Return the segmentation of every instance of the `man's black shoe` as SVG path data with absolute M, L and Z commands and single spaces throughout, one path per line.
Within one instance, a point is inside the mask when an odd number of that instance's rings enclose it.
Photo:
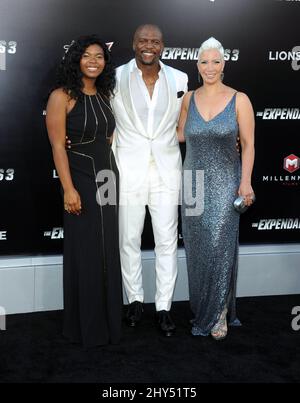
M 158 318 L 158 325 L 161 332 L 167 337 L 168 337 L 172 336 L 176 329 L 176 327 L 171 317 L 170 312 L 165 310 L 162 310 L 157 312 Z
M 142 315 L 143 310 L 143 306 L 141 302 L 137 301 L 135 301 L 130 304 L 129 303 L 128 309 L 126 315 L 126 322 L 130 327 L 134 327 L 140 322 Z

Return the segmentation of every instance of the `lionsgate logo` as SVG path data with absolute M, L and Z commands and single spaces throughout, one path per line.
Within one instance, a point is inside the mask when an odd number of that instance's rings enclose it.
M 290 61 L 292 69 L 296 71 L 300 70 L 300 46 L 296 46 L 292 48 L 294 49 L 288 51 L 284 50 L 280 50 L 272 51 L 274 50 L 269 51 L 269 60 L 272 61 L 277 61 L 281 62 Z
M 199 52 L 199 48 L 190 48 L 170 47 L 165 47 L 162 53 L 162 59 L 167 60 L 192 60 L 197 61 L 198 59 Z M 224 52 L 224 60 L 227 61 L 236 61 L 239 59 L 239 55 L 240 51 L 239 49 L 225 49 Z
M 252 223 L 252 228 L 256 228 L 258 230 L 265 230 L 263 231 L 270 230 L 299 230 L 300 228 L 300 219 L 298 218 L 279 218 L 275 219 L 261 219 L 257 222 Z
M 277 182 L 283 185 L 290 186 L 298 186 L 300 182 L 300 175 L 298 174 L 295 175 L 294 173 L 299 170 L 300 165 L 300 161 L 299 157 L 294 154 L 291 154 L 283 158 L 283 169 L 289 173 L 291 175 L 267 175 L 263 175 L 262 180 L 264 182 Z
M 5 230 L 0 230 L 0 241 L 6 241 L 7 239 L 7 231 Z
M 285 51 L 281 50 L 283 51 L 269 51 L 269 60 L 273 61 L 277 61 L 280 60 L 280 61 L 300 60 L 300 51 L 294 51 L 296 50 L 289 51 Z
M 258 111 L 256 114 L 257 117 L 261 117 L 263 121 L 264 120 L 300 120 L 300 109 L 298 108 L 266 108 L 262 111 Z
M 45 231 L 44 233 L 44 237 L 47 237 L 53 240 L 62 239 L 64 238 L 64 232 L 62 227 L 54 227 L 53 229 L 49 231 Z

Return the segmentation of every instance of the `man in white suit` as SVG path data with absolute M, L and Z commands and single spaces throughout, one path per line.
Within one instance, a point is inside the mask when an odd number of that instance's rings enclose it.
M 176 132 L 176 127 L 181 105 L 182 96 L 187 90 L 187 75 L 160 62 L 159 58 L 164 46 L 161 30 L 155 25 L 148 24 L 139 27 L 134 34 L 133 47 L 135 58 L 128 63 L 117 68 L 117 88 L 112 104 L 116 120 L 116 126 L 113 147 L 120 174 L 120 202 L 119 217 L 121 262 L 123 279 L 129 303 L 126 319 L 129 326 L 136 326 L 142 316 L 144 296 L 142 284 L 141 239 L 145 217 L 145 207 L 147 204 L 151 217 L 155 243 L 156 265 L 156 288 L 155 303 L 159 328 L 167 336 L 171 336 L 175 330 L 175 325 L 170 315 L 170 311 L 177 273 L 177 239 L 178 207 L 181 171 L 181 157 Z

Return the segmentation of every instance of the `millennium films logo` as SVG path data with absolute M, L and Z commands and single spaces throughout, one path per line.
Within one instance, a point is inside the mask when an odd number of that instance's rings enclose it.
M 262 111 L 257 111 L 256 116 L 262 118 L 262 120 L 300 120 L 300 109 L 298 108 L 266 108 Z
M 3 181 L 12 181 L 14 179 L 15 171 L 13 168 L 0 168 L 0 182 Z
M 280 50 L 272 51 L 274 50 L 269 51 L 269 60 L 271 61 L 286 62 L 291 62 L 291 66 L 294 71 L 296 71 L 300 70 L 300 46 L 294 46 L 292 50 L 288 50 L 288 51 L 284 50 Z
M 272 175 L 263 175 L 262 177 L 262 181 L 266 183 L 267 182 L 276 182 L 282 185 L 289 186 L 299 186 L 300 180 L 300 175 L 299 173 L 295 174 L 295 172 L 299 170 L 300 165 L 300 161 L 299 157 L 294 154 L 291 154 L 283 158 L 283 169 L 289 173 L 290 175 L 286 174 Z
M 64 232 L 62 227 L 54 227 L 53 229 L 49 231 L 45 231 L 44 233 L 44 237 L 47 237 L 53 240 L 62 239 L 64 238 Z
M 255 228 L 260 231 L 281 230 L 299 230 L 300 228 L 300 219 L 298 218 L 273 218 L 269 219 L 261 219 L 257 222 L 252 223 L 252 228 Z
M 7 55 L 13 55 L 16 53 L 17 49 L 17 42 L 12 40 L 8 41 L 4 40 L 0 40 L 0 71 L 5 71 L 7 68 L 6 63 L 7 65 Z
M 290 155 L 284 158 L 284 169 L 290 173 L 292 173 L 298 170 L 299 168 L 299 161 L 300 161 L 299 157 L 298 157 L 293 154 Z
M 162 53 L 161 59 L 166 60 L 188 60 L 186 61 L 192 60 L 197 61 L 198 59 L 199 52 L 199 48 L 189 48 L 169 47 L 165 47 Z M 224 52 L 224 60 L 227 61 L 237 61 L 239 58 L 239 53 L 240 53 L 239 49 L 225 49 Z

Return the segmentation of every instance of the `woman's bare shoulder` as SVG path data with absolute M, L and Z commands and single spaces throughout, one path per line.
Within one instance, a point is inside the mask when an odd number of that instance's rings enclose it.
M 68 94 L 67 94 L 63 88 L 58 88 L 54 90 L 53 90 L 50 95 L 49 100 L 51 100 L 59 102 L 68 102 L 70 98 Z

